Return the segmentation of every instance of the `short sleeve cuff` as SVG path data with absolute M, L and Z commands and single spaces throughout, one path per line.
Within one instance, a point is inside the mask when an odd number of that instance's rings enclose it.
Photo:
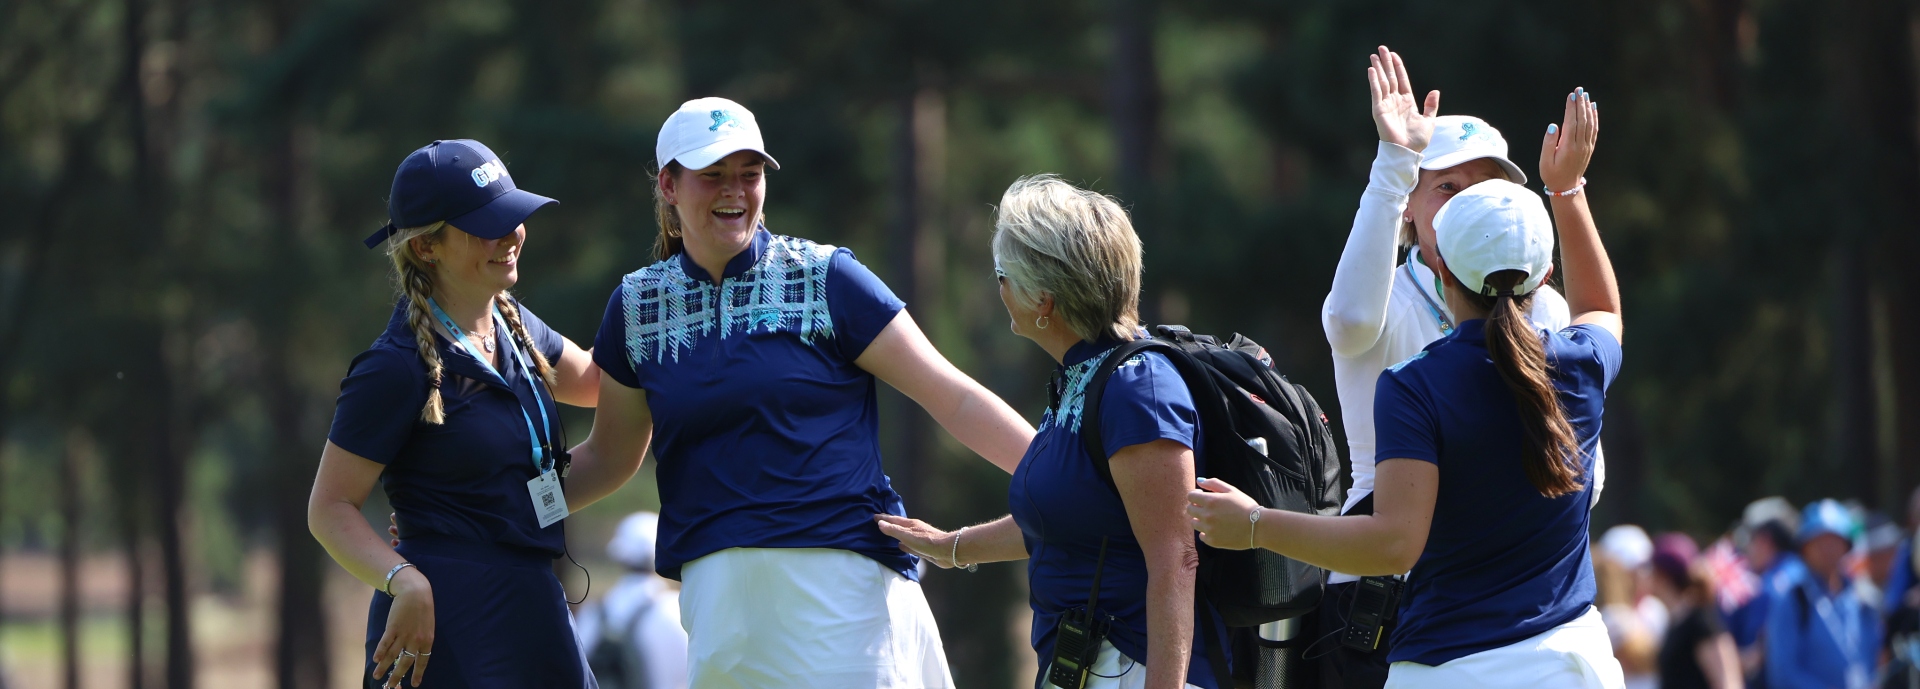
M 607 376 L 624 386 L 637 389 L 641 387 L 637 374 L 631 363 L 626 344 L 626 321 L 623 295 L 624 285 L 615 288 L 609 300 L 600 329 L 596 333 L 592 355 L 593 361 Z
M 826 283 L 829 305 L 842 357 L 849 361 L 857 359 L 878 335 L 883 332 L 906 306 L 877 275 L 855 258 L 851 250 L 839 247 L 832 256 Z

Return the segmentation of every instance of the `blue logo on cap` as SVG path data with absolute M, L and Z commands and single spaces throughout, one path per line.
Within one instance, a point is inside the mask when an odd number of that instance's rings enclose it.
M 1462 129 L 1464 133 L 1458 138 L 1464 142 L 1476 133 L 1477 128 L 1475 124 L 1470 122 L 1462 123 Z
M 713 120 L 713 125 L 709 127 L 709 131 L 716 131 L 723 126 L 727 126 L 738 127 L 738 121 L 729 110 L 713 110 L 710 114 Z

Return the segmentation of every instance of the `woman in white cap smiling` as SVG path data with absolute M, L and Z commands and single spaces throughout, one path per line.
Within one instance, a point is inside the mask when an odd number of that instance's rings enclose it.
M 902 390 L 965 445 L 1011 473 L 1035 431 L 1007 405 L 945 360 L 921 333 L 899 299 L 847 250 L 771 233 L 761 224 L 767 170 L 780 168 L 765 147 L 752 112 L 724 98 L 689 101 L 669 117 L 658 136 L 656 192 L 659 232 L 654 263 L 625 277 L 610 299 L 593 355 L 605 374 L 594 430 L 575 456 L 638 458 L 650 448 L 659 462 L 660 513 L 657 570 L 682 582 L 681 615 L 689 636 L 689 680 L 693 687 L 946 687 L 952 683 L 938 633 L 918 581 L 918 559 L 876 528 L 875 514 L 906 515 L 880 464 L 875 378 Z
M 1343 514 L 1367 514 L 1372 510 L 1375 479 L 1374 392 L 1379 373 L 1451 332 L 1457 320 L 1429 258 L 1434 241 L 1433 218 L 1441 206 L 1455 194 L 1482 181 L 1498 178 L 1525 185 L 1528 176 L 1508 157 L 1510 147 L 1499 131 L 1477 117 L 1438 114 L 1439 92 L 1430 92 L 1423 103 L 1416 98 L 1401 57 L 1382 46 L 1371 58 L 1368 73 L 1373 117 L 1380 140 L 1368 182 L 1323 309 L 1323 326 L 1333 353 L 1337 395 L 1350 451 L 1352 484 Z M 1390 643 L 1381 643 L 1369 654 L 1338 645 L 1318 656 L 1321 675 L 1329 685 L 1351 689 L 1374 689 L 1384 684 Z M 1359 586 L 1357 576 L 1335 571 L 1320 609 L 1318 637 L 1342 631 Z M 1570 324 L 1567 303 L 1549 286 L 1536 292 L 1526 315 L 1543 330 L 1558 330 Z M 1542 156 L 1540 173 L 1546 185 L 1558 191 L 1577 187 L 1587 162 L 1586 157 Z M 1555 213 L 1584 213 L 1583 207 L 1557 203 Z M 1604 458 L 1596 459 L 1596 499 L 1604 473 Z
M 1553 268 L 1553 223 L 1537 194 L 1507 180 L 1491 179 L 1461 190 L 1436 213 L 1433 262 L 1458 321 L 1451 334 L 1380 374 L 1374 409 L 1378 460 L 1372 514 L 1323 517 L 1261 508 L 1244 494 L 1212 478 L 1189 495 L 1194 526 L 1209 545 L 1227 548 L 1261 547 L 1336 571 L 1388 576 L 1411 570 L 1393 639 L 1387 687 L 1622 687 L 1623 680 L 1597 609 L 1588 535 L 1594 452 L 1600 435 L 1605 393 L 1621 365 L 1621 310 L 1614 274 L 1597 232 L 1584 213 L 1562 213 L 1562 271 L 1574 325 L 1545 333 L 1524 315 Z M 1549 138 L 1544 157 L 1590 157 L 1598 119 L 1590 103 L 1576 93 L 1566 105 L 1565 128 Z M 1576 186 L 1563 199 L 1585 206 Z
M 588 355 L 509 296 L 526 239 L 525 219 L 554 200 L 518 189 L 497 155 L 476 140 L 436 141 L 409 154 L 396 173 L 389 201 L 389 223 L 365 242 L 389 253 L 401 294 L 385 331 L 352 363 L 341 392 L 308 507 L 311 532 L 345 570 L 376 589 L 367 619 L 366 654 L 373 681 L 395 686 L 449 688 L 592 687 L 592 680 L 574 636 L 564 593 L 551 566 L 565 551 L 564 516 L 612 490 L 619 471 L 573 463 L 573 478 L 561 484 L 569 466 L 556 403 L 593 407 L 601 377 Z M 397 549 L 375 534 L 360 511 L 376 480 L 386 489 L 401 539 Z

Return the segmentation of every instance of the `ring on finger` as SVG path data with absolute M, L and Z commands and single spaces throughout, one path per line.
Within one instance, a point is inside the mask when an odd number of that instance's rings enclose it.
M 402 649 L 399 653 L 399 657 L 414 657 L 418 655 L 414 652 Z

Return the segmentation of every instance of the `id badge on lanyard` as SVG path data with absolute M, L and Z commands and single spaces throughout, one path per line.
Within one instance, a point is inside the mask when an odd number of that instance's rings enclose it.
M 550 463 L 526 409 L 521 404 L 520 409 L 526 422 L 531 448 L 532 461 L 539 474 L 527 483 L 531 501 L 539 527 L 543 529 L 564 519 L 570 513 L 565 500 L 563 488 L 556 470 Z M 476 360 L 511 391 L 511 387 L 489 361 L 471 348 L 465 332 L 432 300 L 428 300 L 434 314 L 451 341 Z M 542 425 L 552 435 L 544 403 L 540 402 L 539 386 L 533 383 L 534 379 L 516 343 L 507 348 L 528 382 L 541 413 Z M 492 314 L 496 329 L 507 327 L 496 305 Z

